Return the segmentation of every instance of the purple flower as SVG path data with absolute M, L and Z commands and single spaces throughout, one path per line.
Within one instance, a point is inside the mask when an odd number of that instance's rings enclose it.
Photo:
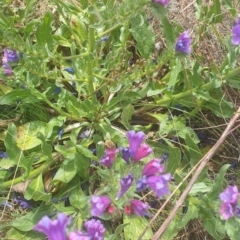
M 146 144 L 142 144 L 135 155 L 133 157 L 134 162 L 137 162 L 143 158 L 144 158 L 151 154 L 152 153 L 152 149 Z
M 58 219 L 52 220 L 47 216 L 44 216 L 33 229 L 44 234 L 50 239 L 48 240 L 67 240 L 66 233 L 66 229 L 67 225 L 69 225 L 71 221 L 71 219 L 66 216 L 66 215 L 62 213 L 58 213 L 57 218 Z
M 103 240 L 103 236 L 105 232 L 105 229 L 101 222 L 98 220 L 92 219 L 84 223 L 85 228 L 86 226 L 88 236 L 92 237 L 91 238 L 91 240 Z
M 12 69 L 11 68 L 8 64 L 9 63 L 3 63 L 3 65 L 2 65 L 4 70 L 4 74 L 8 75 L 12 75 L 13 73 Z
M 219 197 L 223 202 L 228 202 L 234 205 L 236 205 L 238 201 L 239 194 L 237 186 L 228 186 L 225 191 L 220 194 Z
M 30 201 L 29 201 L 22 197 L 16 196 L 15 195 L 13 201 L 15 204 L 19 204 L 22 209 L 31 209 L 33 208 Z
M 222 217 L 222 218 L 226 220 L 235 215 L 238 217 L 240 216 L 240 206 L 237 206 L 239 194 L 237 186 L 228 186 L 219 196 L 219 197 L 223 202 L 220 208 L 220 213 Z
M 136 186 L 136 190 L 137 192 L 145 190 L 147 187 L 147 177 L 145 174 L 143 177 L 138 180 L 137 181 Z
M 116 199 L 117 200 L 129 189 L 132 184 L 134 177 L 135 176 L 131 173 L 125 177 L 123 177 L 120 181 L 121 189 L 118 193 Z
M 234 216 L 234 209 L 232 204 L 228 202 L 224 202 L 224 204 L 223 202 L 220 208 L 220 213 L 223 219 L 227 220 L 228 219 Z
M 102 240 L 104 239 L 103 236 L 105 232 L 105 229 L 101 222 L 98 220 L 93 219 L 84 223 L 84 225 L 87 231 L 86 233 L 80 232 L 82 231 L 71 232 L 69 233 L 68 240 Z
M 188 34 L 187 31 L 185 31 L 178 37 L 175 47 L 175 51 L 188 54 L 191 52 L 191 39 Z
M 100 217 L 107 209 L 110 205 L 111 203 L 111 199 L 109 197 L 105 196 L 97 196 L 93 195 L 90 201 L 91 205 L 91 215 L 94 216 Z
M 147 209 L 148 211 L 149 207 L 149 206 L 138 200 L 134 199 L 130 201 L 130 205 L 131 209 L 132 210 L 134 214 L 142 216 L 144 216 L 148 215 Z
M 232 44 L 235 45 L 240 45 L 240 17 L 238 17 L 238 18 L 234 23 L 232 30 Z
M 164 171 L 164 167 L 165 166 L 161 165 L 160 161 L 162 160 L 159 159 L 154 159 L 152 160 L 146 164 L 143 170 L 142 175 L 144 175 L 149 176 L 154 175 L 158 173 L 162 173 Z
M 123 159 L 124 159 L 127 164 L 130 164 L 130 160 L 131 156 L 129 148 L 127 147 L 123 148 L 125 147 L 119 147 L 119 150 L 121 154 Z
M 146 137 L 144 133 L 142 131 L 135 133 L 136 132 L 131 130 L 126 133 L 129 143 L 129 150 L 134 162 L 136 162 L 145 157 L 149 155 L 152 151 L 152 149 L 146 144 L 142 144 Z
M 170 193 L 169 186 L 168 188 L 168 183 L 172 178 L 170 173 L 168 173 L 163 175 L 157 176 L 149 176 L 146 181 L 148 186 L 156 193 L 159 198 L 162 198 L 162 196 Z
M 118 148 L 117 150 L 114 146 L 113 148 L 107 148 L 105 151 L 105 155 L 101 158 L 100 163 L 108 168 L 110 168 L 112 165 L 115 159 L 116 153 L 118 152 Z
M 152 2 L 158 3 L 164 6 L 166 6 L 170 4 L 170 0 L 152 0 Z
M 2 51 L 4 51 L 3 63 L 12 62 L 17 62 L 19 59 L 17 54 L 15 50 L 7 48 L 6 48 Z

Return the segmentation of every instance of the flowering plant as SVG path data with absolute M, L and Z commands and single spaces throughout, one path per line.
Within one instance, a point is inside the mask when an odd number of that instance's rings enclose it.
M 22 1 L 24 6 L 18 7 L 14 1 L 4 0 L 0 14 L 1 64 L 0 77 L 0 168 L 2 216 L 8 215 L 7 209 L 14 211 L 13 220 L 1 226 L 5 239 L 38 239 L 47 236 L 50 240 L 101 239 L 174 239 L 179 232 L 187 230 L 191 222 L 198 221 L 204 232 L 216 239 L 223 239 L 227 235 L 234 240 L 239 238 L 238 228 L 239 224 L 239 195 L 237 184 L 232 179 L 227 188 L 220 194 L 225 183 L 224 177 L 232 166 L 222 164 L 223 160 L 237 157 L 221 155 L 221 169 L 204 168 L 198 177 L 194 178 L 203 156 L 213 143 L 213 139 L 236 111 L 235 101 L 226 89 L 240 89 L 239 78 L 240 69 L 237 62 L 240 48 L 240 21 L 234 1 L 212 1 L 211 5 L 198 0 L 183 6 L 182 1 L 158 0 L 114 0 L 50 1 L 46 11 L 37 11 L 46 1 Z M 209 42 L 221 49 L 222 55 L 218 58 L 215 51 L 209 48 Z M 180 16 L 195 20 L 195 25 L 179 22 Z M 201 127 L 211 123 L 212 117 L 217 119 L 213 126 Z M 225 24 L 224 13 L 233 24 Z M 224 27 L 224 36 L 218 30 L 219 24 Z M 230 145 L 238 149 L 235 137 Z M 222 117 L 225 124 L 219 124 Z M 170 223 L 164 222 L 171 217 Z M 7 195 L 5 189 L 10 189 Z

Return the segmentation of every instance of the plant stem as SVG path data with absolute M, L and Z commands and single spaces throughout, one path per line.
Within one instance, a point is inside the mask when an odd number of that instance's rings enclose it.
M 31 179 L 43 172 L 44 170 L 53 164 L 56 160 L 56 158 L 54 158 L 50 161 L 49 161 L 44 164 L 43 164 L 38 168 L 37 168 L 30 172 L 26 180 L 23 176 L 21 176 L 19 177 L 2 183 L 1 187 L 3 188 L 7 188 L 18 183 L 26 181 L 27 179 Z
M 94 91 L 94 78 L 93 74 L 94 60 L 95 62 L 94 55 L 95 39 L 95 30 L 93 26 L 91 26 L 95 24 L 95 15 L 92 13 L 88 13 L 90 14 L 89 19 L 89 24 L 88 43 L 88 50 L 89 54 L 88 61 L 88 94 L 91 95 Z M 96 0 L 92 0 L 91 3 L 92 6 L 95 7 L 95 4 Z M 97 100 L 95 94 L 94 93 L 93 97 L 96 102 Z

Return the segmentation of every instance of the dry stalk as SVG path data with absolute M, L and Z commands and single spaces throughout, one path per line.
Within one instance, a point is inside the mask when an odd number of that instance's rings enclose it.
M 193 170 L 197 169 L 196 170 L 193 176 L 189 182 L 187 186 L 173 208 L 169 215 L 160 227 L 153 237 L 152 240 L 156 240 L 161 239 L 161 237 L 175 216 L 177 212 L 183 203 L 189 192 L 204 168 L 208 162 L 213 156 L 216 152 L 217 150 L 224 141 L 228 135 L 232 132 L 231 130 L 237 120 L 240 116 L 240 106 L 237 111 L 230 121 L 219 139 L 216 143 L 209 151 L 199 162 L 194 168 Z M 156 214 L 142 233 L 138 238 L 138 240 L 141 240 L 143 236 L 147 230 L 151 225 L 151 224 L 157 217 L 163 209 L 167 204 L 167 203 L 173 195 L 175 191 L 168 197 L 168 198 L 163 205 Z M 183 180 L 180 185 L 191 175 L 189 173 Z M 180 187 L 178 186 L 177 190 Z

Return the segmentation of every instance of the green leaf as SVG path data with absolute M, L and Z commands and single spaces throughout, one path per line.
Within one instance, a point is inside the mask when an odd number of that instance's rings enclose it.
M 148 224 L 148 220 L 140 216 L 130 216 L 124 215 L 124 216 L 123 220 L 124 224 L 128 224 L 124 229 L 124 239 L 126 240 L 130 240 L 137 239 L 137 238 L 139 235 Z M 144 239 L 151 239 L 153 235 L 151 228 L 149 228 L 145 234 L 144 237 Z
M 225 234 L 224 233 L 224 228 L 223 226 L 215 216 L 215 214 L 212 210 L 207 208 L 201 207 L 199 211 L 199 218 L 203 223 L 204 227 L 208 232 L 214 239 L 219 239 L 219 240 L 223 238 Z
M 43 216 L 48 215 L 53 212 L 53 210 L 51 206 L 40 206 L 39 208 L 35 209 L 23 216 L 20 216 L 9 223 L 5 224 L 0 226 L 0 229 L 4 229 L 6 227 L 14 227 L 19 230 L 24 232 L 32 230 L 33 228 L 39 221 Z
M 144 58 L 148 58 L 153 51 L 155 39 L 155 36 L 150 28 L 147 24 L 144 18 L 141 14 L 138 14 L 136 15 L 130 19 L 131 24 L 131 28 L 130 31 L 132 34 L 137 43 L 137 48 L 140 53 Z
M 220 193 L 222 190 L 222 186 L 224 179 L 225 173 L 226 175 L 227 170 L 230 166 L 230 164 L 226 164 L 222 166 L 219 172 L 216 177 L 212 187 L 212 191 L 207 194 L 207 198 L 208 198 L 210 202 L 216 199 L 218 199 L 218 197 Z
M 168 88 L 174 87 L 179 80 L 178 76 L 182 69 L 182 65 L 180 59 L 178 58 L 176 58 L 170 73 L 170 76 L 168 84 Z
M 38 44 L 42 46 L 43 47 L 46 43 L 48 46 L 48 48 L 51 48 L 53 43 L 52 35 L 52 31 L 51 27 L 54 17 L 53 15 L 49 10 L 45 15 L 42 21 L 39 25 L 37 29 L 36 36 Z
M 52 183 L 59 181 L 64 182 L 62 183 L 67 183 L 73 179 L 77 172 L 77 170 L 73 161 L 73 159 L 65 159 L 61 166 L 54 177 L 54 180 L 53 178 Z
M 88 158 L 92 160 L 97 160 L 98 158 L 88 149 L 81 145 L 76 145 L 76 149 L 79 154 L 83 155 Z
M 40 201 L 49 202 L 51 199 L 51 193 L 46 193 L 44 187 L 42 178 L 42 174 L 40 174 L 30 182 L 28 186 L 24 195 L 24 197 L 28 200 L 32 199 L 35 201 Z
M 44 135 L 40 132 L 39 131 L 37 135 L 38 139 L 40 139 L 42 142 L 41 146 L 43 153 L 45 153 L 48 157 L 50 160 L 52 156 L 52 146 L 53 145 L 49 144 L 46 143 Z
M 26 175 L 28 175 L 31 169 L 31 167 L 32 161 L 29 161 L 24 155 L 22 151 L 18 148 L 16 140 L 17 138 L 17 130 L 16 126 L 12 123 L 10 124 L 9 124 L 6 136 L 4 142 L 6 149 L 6 150 L 8 157 L 10 160 L 15 162 L 15 165 L 19 165 L 18 164 L 26 170 L 25 176 Z
M 64 122 L 66 121 L 66 117 L 64 116 L 57 116 L 59 117 L 55 117 L 50 120 L 46 126 L 45 130 L 45 134 L 46 138 L 50 138 L 53 132 L 54 127 L 59 127 L 63 126 Z
M 171 147 L 169 144 L 170 149 L 169 158 L 168 156 L 167 165 L 166 172 L 171 172 L 169 173 L 174 174 L 176 170 L 180 165 L 181 161 L 181 153 L 180 149 L 176 147 Z
M 239 235 L 240 223 L 239 219 L 235 218 L 231 218 L 227 221 L 226 221 L 225 225 L 225 229 L 227 233 L 227 234 L 230 238 L 232 240 L 239 240 Z
M 34 122 L 29 122 L 17 128 L 17 146 L 22 150 L 26 150 L 31 149 L 41 144 L 42 142 L 38 137 L 38 133 L 42 133 L 43 134 L 45 130 L 46 123 L 38 121 L 32 121 Z
M 21 231 L 17 229 L 13 228 L 11 228 L 6 234 L 5 239 L 14 240 L 24 239 L 25 240 L 40 240 L 44 239 L 44 235 L 39 233 L 40 232 L 35 231 L 31 231 L 27 232 Z
M 82 154 L 78 152 L 75 153 L 74 164 L 76 170 L 81 178 L 82 179 L 84 180 L 89 178 L 89 173 L 88 169 L 90 165 L 90 159 L 86 157 L 86 156 Z M 96 160 L 96 157 L 95 158 Z
M 22 103 L 33 103 L 38 101 L 38 100 L 35 95 L 34 97 L 31 93 L 30 90 L 29 90 L 25 89 L 27 90 L 14 90 L 8 93 L 1 97 L 0 98 L 0 105 L 8 105 L 13 104 L 19 101 Z
M 197 145 L 189 135 L 187 135 L 186 138 L 186 145 L 185 147 L 189 155 L 189 158 L 191 166 L 195 166 L 195 164 L 199 162 L 199 161 L 202 157 L 202 154 L 200 150 Z
M 189 193 L 191 195 L 195 195 L 197 193 L 205 193 L 211 191 L 211 188 L 207 186 L 204 182 L 197 182 L 199 183 L 195 183 L 191 189 Z
M 122 123 L 126 126 L 129 126 L 129 122 L 131 119 L 134 112 L 135 111 L 133 106 L 131 105 L 126 106 L 123 110 L 121 115 L 121 119 Z

